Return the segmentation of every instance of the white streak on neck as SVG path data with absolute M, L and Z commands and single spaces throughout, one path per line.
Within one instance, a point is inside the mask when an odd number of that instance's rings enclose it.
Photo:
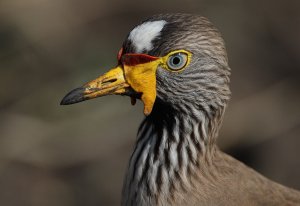
M 135 48 L 135 53 L 140 53 L 144 51 L 144 50 L 149 51 L 154 48 L 152 42 L 155 38 L 159 36 L 161 31 L 166 23 L 168 23 L 164 20 L 158 20 L 160 21 L 156 21 L 144 22 L 143 24 L 139 25 L 132 30 L 129 35 L 128 39 L 131 40 L 131 41 Z

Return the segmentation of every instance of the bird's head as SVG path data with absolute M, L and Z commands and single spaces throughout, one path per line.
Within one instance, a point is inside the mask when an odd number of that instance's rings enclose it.
M 63 99 L 61 105 L 71 104 L 98 97 L 111 94 L 129 95 L 134 103 L 137 98 L 142 100 L 144 104 L 144 115 L 150 114 L 157 104 L 164 104 L 176 110 L 186 109 L 217 108 L 225 105 L 230 96 L 229 83 L 230 70 L 228 66 L 226 52 L 224 43 L 219 33 L 213 25 L 205 18 L 200 16 L 188 14 L 165 14 L 153 16 L 137 26 L 130 32 L 118 54 L 118 65 L 103 75 L 68 93 Z

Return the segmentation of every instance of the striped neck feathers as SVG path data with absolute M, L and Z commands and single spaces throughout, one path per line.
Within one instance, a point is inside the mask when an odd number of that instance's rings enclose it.
M 136 145 L 133 153 L 131 157 L 123 188 L 122 205 L 157 205 L 161 202 L 172 202 L 177 191 L 184 191 L 191 187 L 196 174 L 198 174 L 202 164 L 211 162 L 211 158 L 216 148 L 215 142 L 221 123 L 225 108 L 215 111 L 214 116 L 206 116 L 207 113 L 199 110 L 190 111 L 189 115 L 183 112 L 173 111 L 169 109 L 155 107 L 152 113 L 146 117 L 140 126 L 138 132 Z

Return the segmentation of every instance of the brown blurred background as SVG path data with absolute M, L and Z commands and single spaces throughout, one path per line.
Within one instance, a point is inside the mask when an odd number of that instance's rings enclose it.
M 233 75 L 231 87 L 233 94 L 219 139 L 220 146 L 225 150 L 270 178 L 294 188 L 300 189 L 300 14 L 300 0 L 243 0 L 186 0 L 147 1 L 135 0 L 131 1 L 105 0 L 0 0 L 0 206 L 80 206 L 119 205 L 122 181 L 133 145 L 137 128 L 143 117 L 141 103 L 132 108 L 129 98 L 113 96 L 98 99 L 71 106 L 60 106 L 59 102 L 68 91 L 99 75 L 116 64 L 116 55 L 126 35 L 138 22 L 155 13 L 176 12 L 198 13 L 208 17 L 220 29 L 226 42 Z

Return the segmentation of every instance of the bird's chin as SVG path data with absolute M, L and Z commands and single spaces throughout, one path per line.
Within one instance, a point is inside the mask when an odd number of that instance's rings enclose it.
M 134 105 L 136 104 L 136 100 L 138 99 L 141 100 L 142 93 L 139 93 L 135 91 L 130 87 L 131 88 L 127 88 L 126 92 L 122 95 L 129 96 L 131 100 L 131 104 Z

